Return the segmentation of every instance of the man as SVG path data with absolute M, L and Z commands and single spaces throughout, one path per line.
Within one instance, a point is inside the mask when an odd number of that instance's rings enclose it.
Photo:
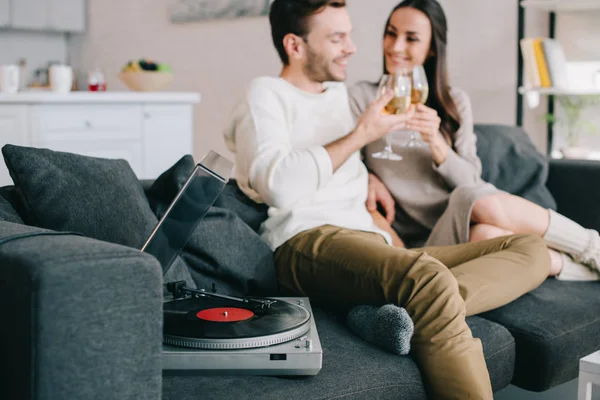
M 363 146 L 401 127 L 411 115 L 387 115 L 381 112 L 392 96 L 389 92 L 370 107 L 354 125 L 345 85 L 347 61 L 356 50 L 350 37 L 351 23 L 343 0 L 275 0 L 271 6 L 270 17 L 273 41 L 283 64 L 280 78 L 262 77 L 253 81 L 246 96 L 236 109 L 231 127 L 226 134 L 228 145 L 236 154 L 236 176 L 239 186 L 251 199 L 269 205 L 268 219 L 261 226 L 261 234 L 275 252 L 277 272 L 280 284 L 332 309 L 345 310 L 357 304 L 383 305 L 390 302 L 405 308 L 414 322 L 415 333 L 412 340 L 412 354 L 420 368 L 430 397 L 442 399 L 492 399 L 492 391 L 480 341 L 472 337 L 464 317 L 498 307 L 511 301 L 539 285 L 547 276 L 549 265 L 548 253 L 542 240 L 533 236 L 513 236 L 458 246 L 410 250 L 392 246 L 390 226 L 377 226 L 366 208 L 368 174 L 358 153 Z

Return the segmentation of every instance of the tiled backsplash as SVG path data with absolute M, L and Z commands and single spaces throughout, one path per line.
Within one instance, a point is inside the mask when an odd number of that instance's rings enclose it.
M 30 82 L 36 69 L 46 67 L 48 63 L 53 61 L 63 63 L 67 62 L 67 44 L 66 35 L 61 33 L 40 32 L 0 29 L 0 64 L 17 64 L 21 58 L 26 58 L 27 64 L 28 78 L 26 82 Z

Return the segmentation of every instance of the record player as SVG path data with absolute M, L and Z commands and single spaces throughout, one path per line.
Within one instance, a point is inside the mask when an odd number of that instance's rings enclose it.
M 164 318 L 163 373 L 238 375 L 315 375 L 320 371 L 322 364 L 322 350 L 308 298 L 283 298 L 236 297 L 194 288 L 187 287 L 185 281 L 167 282 L 169 293 L 164 302 Z M 210 152 L 194 169 L 149 237 L 141 250 L 153 255 L 160 262 L 164 277 L 194 231 L 221 193 L 228 180 L 233 164 L 215 152 Z
M 268 298 L 238 298 L 182 289 L 193 296 L 180 299 L 174 298 L 164 303 L 165 329 L 163 351 L 163 372 L 170 374 L 235 375 L 316 375 L 322 367 L 322 349 L 308 298 L 294 297 Z

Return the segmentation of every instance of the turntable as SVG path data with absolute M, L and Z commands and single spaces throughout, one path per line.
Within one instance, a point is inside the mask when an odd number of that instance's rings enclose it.
M 238 375 L 316 375 L 322 367 L 322 350 L 308 298 L 236 298 L 182 288 L 185 292 L 195 294 L 191 297 L 182 299 L 174 298 L 164 304 L 164 320 L 163 372 L 169 374 Z
M 322 363 L 322 350 L 308 298 L 266 298 L 234 297 L 187 287 L 184 281 L 166 283 L 170 294 L 163 303 L 164 319 L 163 372 L 168 374 L 273 375 L 315 375 L 320 371 Z M 153 231 L 141 250 L 155 256 L 160 263 L 164 277 L 194 231 L 221 193 L 227 182 L 233 164 L 215 152 L 210 152 L 194 169 Z

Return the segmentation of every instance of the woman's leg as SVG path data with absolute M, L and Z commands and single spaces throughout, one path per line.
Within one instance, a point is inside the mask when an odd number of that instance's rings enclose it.
M 545 209 L 523 198 L 506 193 L 499 193 L 480 198 L 474 202 L 471 217 L 472 221 L 478 224 L 491 225 L 501 229 L 517 233 L 533 234 L 544 238 L 550 247 L 572 256 L 575 262 L 580 262 L 600 271 L 600 237 L 596 231 L 587 229 L 567 218 L 551 210 Z
M 514 234 L 514 232 L 491 225 L 481 223 L 473 225 L 470 230 L 469 243 L 477 242 Z M 563 259 L 562 254 L 552 249 L 548 249 L 550 256 L 551 263 L 549 271 L 549 276 L 555 276 L 559 274 L 563 267 Z

